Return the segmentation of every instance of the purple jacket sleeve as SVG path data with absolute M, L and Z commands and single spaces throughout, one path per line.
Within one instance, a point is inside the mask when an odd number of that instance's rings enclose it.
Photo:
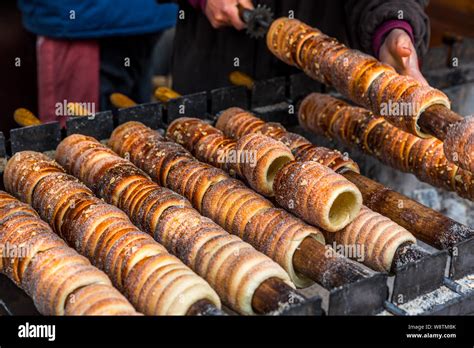
M 424 10 L 429 0 L 345 0 L 344 3 L 347 20 L 348 36 L 351 47 L 376 55 L 374 51 L 374 39 L 376 35 L 376 31 L 383 27 L 388 22 L 403 26 L 400 28 L 409 31 L 408 27 L 398 21 L 409 23 L 414 40 L 414 45 L 420 58 L 424 56 L 428 50 L 430 38 L 430 26 L 429 19 Z
M 204 11 L 206 3 L 206 0 L 188 0 L 191 5 L 192 6 L 197 9 L 202 9 L 200 10 Z
M 381 25 L 377 28 L 374 34 L 372 46 L 373 52 L 378 59 L 379 55 L 379 52 L 382 45 L 386 36 L 394 29 L 401 29 L 405 31 L 410 37 L 415 46 L 415 41 L 412 27 L 407 21 L 399 20 L 388 20 Z

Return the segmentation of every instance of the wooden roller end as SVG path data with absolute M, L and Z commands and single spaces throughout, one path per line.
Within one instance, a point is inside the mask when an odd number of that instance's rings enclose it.
M 226 315 L 222 310 L 218 308 L 211 302 L 207 300 L 200 300 L 190 307 L 187 313 L 185 314 L 188 316 L 215 316 Z
M 119 93 L 112 93 L 109 98 L 111 103 L 117 108 L 126 108 L 131 107 L 137 105 L 134 101 L 127 96 L 123 94 Z
M 19 108 L 15 110 L 14 115 L 14 119 L 17 124 L 23 127 L 28 126 L 36 125 L 40 125 L 41 121 L 30 111 L 24 108 Z
M 181 95 L 177 92 L 167 87 L 159 87 L 155 90 L 154 97 L 160 101 L 165 103 L 171 101 L 169 100 L 175 99 L 181 97 Z
M 246 74 L 239 71 L 234 71 L 229 74 L 229 79 L 232 84 L 238 86 L 243 86 L 247 88 L 248 89 L 252 89 L 254 84 L 254 82 L 252 78 Z

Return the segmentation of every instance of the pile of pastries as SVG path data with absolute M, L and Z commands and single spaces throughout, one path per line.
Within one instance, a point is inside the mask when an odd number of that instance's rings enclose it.
M 228 307 L 241 314 L 255 314 L 252 305 L 253 296 L 258 287 L 266 280 L 274 278 L 293 286 L 286 272 L 276 263 L 236 236 L 229 234 L 211 220 L 199 214 L 185 198 L 170 190 L 159 186 L 130 162 L 120 157 L 96 140 L 90 137 L 79 135 L 71 135 L 63 140 L 56 149 L 56 160 L 90 187 L 95 187 L 98 194 L 108 202 L 125 211 L 136 225 L 151 236 L 208 282 Z M 183 172 L 180 183 L 186 185 L 186 177 Z M 173 176 L 171 168 L 166 180 Z
M 291 148 L 269 136 L 256 133 L 249 133 L 234 141 L 215 128 L 201 120 L 186 118 L 180 118 L 171 123 L 167 131 L 167 137 L 181 144 L 194 154 L 197 158 L 212 164 L 218 159 L 227 165 L 222 167 L 232 173 L 232 171 L 245 180 L 253 189 L 262 194 L 269 197 L 275 196 L 276 201 L 283 207 L 309 223 L 331 232 L 340 230 L 352 221 L 359 211 L 362 203 L 362 197 L 357 187 L 340 175 L 319 163 L 313 162 L 305 164 L 295 163 Z M 209 134 L 213 137 L 208 141 Z M 313 169 L 308 171 L 309 166 Z
M 120 292 L 114 288 L 106 274 L 90 264 L 88 260 L 69 247 L 62 239 L 53 232 L 48 224 L 41 220 L 37 213 L 28 205 L 19 201 L 5 192 L 0 191 L 0 243 L 1 247 L 0 271 L 8 276 L 14 283 L 25 291 L 32 299 L 39 312 L 44 315 L 138 315 L 134 308 Z
M 125 213 L 114 206 L 108 204 L 93 195 L 91 191 L 74 177 L 65 173 L 61 167 L 45 155 L 37 152 L 27 151 L 16 153 L 7 164 L 4 174 L 5 187 L 10 192 L 15 193 L 23 202 L 29 202 L 42 218 L 50 224 L 55 232 L 95 265 L 106 273 L 113 283 L 139 312 L 148 315 L 185 315 L 192 305 L 201 300 L 209 301 L 219 307 L 220 303 L 219 297 L 207 283 L 151 237 L 134 226 Z M 97 178 L 102 174 L 96 172 Z
M 293 268 L 292 259 L 295 249 L 290 248 L 292 239 L 296 241 L 296 235 L 289 237 L 282 235 L 282 228 L 292 231 L 299 220 L 289 213 L 273 207 L 271 203 L 246 187 L 242 182 L 229 178 L 217 180 L 210 186 L 204 197 L 201 213 L 217 222 L 228 231 L 238 235 L 281 264 L 289 274 L 295 284 L 303 286 Z M 186 182 L 186 173 L 190 173 L 196 178 L 208 165 L 189 158 L 189 154 L 184 154 L 185 149 L 169 145 L 168 141 L 144 125 L 139 126 L 136 122 L 129 122 L 118 127 L 113 133 L 109 143 L 116 152 L 123 156 L 135 159 L 137 164 L 152 170 L 148 172 L 153 178 L 163 176 L 158 166 L 146 161 L 162 163 L 168 162 L 168 158 L 176 160 L 179 152 L 182 159 L 168 172 L 168 179 L 172 172 L 177 171 L 176 179 L 160 183 L 182 194 L 193 201 L 192 190 L 186 189 L 187 184 L 183 185 L 178 183 Z M 347 239 L 348 231 L 353 236 L 359 236 L 355 241 L 360 248 L 369 251 L 364 256 L 364 264 L 378 271 L 389 271 L 396 251 L 402 246 L 416 241 L 413 235 L 392 221 L 370 210 L 371 219 L 367 220 L 366 208 L 360 212 L 345 228 L 333 233 L 324 232 L 327 238 L 342 244 L 352 242 Z M 189 124 L 194 126 L 194 132 L 186 127 L 188 119 L 180 119 L 168 128 L 167 135 L 178 142 L 195 148 L 201 138 L 213 134 L 219 135 L 219 131 L 197 119 L 189 119 Z M 146 151 L 141 153 L 137 146 L 147 141 Z M 129 144 L 123 149 L 120 145 L 124 140 Z M 136 146 L 129 140 L 132 136 L 135 140 Z M 277 244 L 274 236 L 281 236 Z M 284 249 L 292 251 L 283 254 Z M 376 220 L 382 224 L 372 224 Z M 298 244 L 304 239 L 302 234 Z M 176 152 L 169 149 L 174 148 Z

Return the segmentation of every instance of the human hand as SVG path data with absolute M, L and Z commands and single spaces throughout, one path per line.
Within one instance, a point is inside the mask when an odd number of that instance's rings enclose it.
M 229 26 L 233 26 L 236 30 L 241 30 L 245 28 L 245 23 L 240 19 L 239 12 L 237 5 L 239 4 L 245 8 L 252 9 L 254 8 L 253 4 L 251 0 L 207 0 L 204 12 L 206 16 L 209 20 L 213 28 L 219 28 Z
M 394 67 L 398 73 L 413 77 L 423 85 L 429 85 L 419 69 L 418 59 L 416 50 L 409 35 L 403 29 L 393 29 L 387 36 L 380 49 L 379 56 L 379 60 Z

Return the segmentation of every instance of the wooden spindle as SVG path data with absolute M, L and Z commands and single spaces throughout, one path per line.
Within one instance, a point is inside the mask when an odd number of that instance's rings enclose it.
M 434 136 L 440 140 L 446 140 L 447 132 L 450 126 L 455 123 L 463 120 L 463 117 L 454 112 L 446 107 L 442 105 L 433 105 L 425 110 L 420 116 L 418 120 L 418 124 L 423 132 Z
M 293 257 L 293 266 L 297 272 L 304 275 L 317 282 L 327 289 L 331 289 L 359 280 L 368 276 L 369 272 L 360 265 L 336 254 L 332 249 L 328 251 L 328 247 L 313 239 L 308 237 L 301 244 L 299 248 L 295 253 Z
M 306 298 L 280 279 L 276 278 L 270 278 L 261 284 L 254 293 L 252 300 L 252 306 L 255 312 L 260 314 L 264 314 L 279 310 L 286 305 L 294 305 L 305 302 Z
M 447 249 L 451 248 L 458 242 L 465 240 L 474 235 L 474 230 L 445 216 L 440 213 L 421 204 L 366 177 L 351 171 L 345 171 L 342 175 L 347 179 L 354 183 L 359 189 L 363 196 L 364 204 L 371 209 L 389 218 L 408 230 L 419 239 L 439 249 Z
M 397 269 L 409 263 L 414 262 L 427 256 L 431 255 L 430 253 L 422 248 L 416 244 L 410 243 L 406 243 L 399 246 L 395 253 L 392 264 L 391 269 L 391 273 L 395 273 Z
M 226 315 L 223 311 L 216 307 L 214 304 L 207 300 L 200 300 L 190 307 L 186 315 L 189 316 L 211 316 Z

